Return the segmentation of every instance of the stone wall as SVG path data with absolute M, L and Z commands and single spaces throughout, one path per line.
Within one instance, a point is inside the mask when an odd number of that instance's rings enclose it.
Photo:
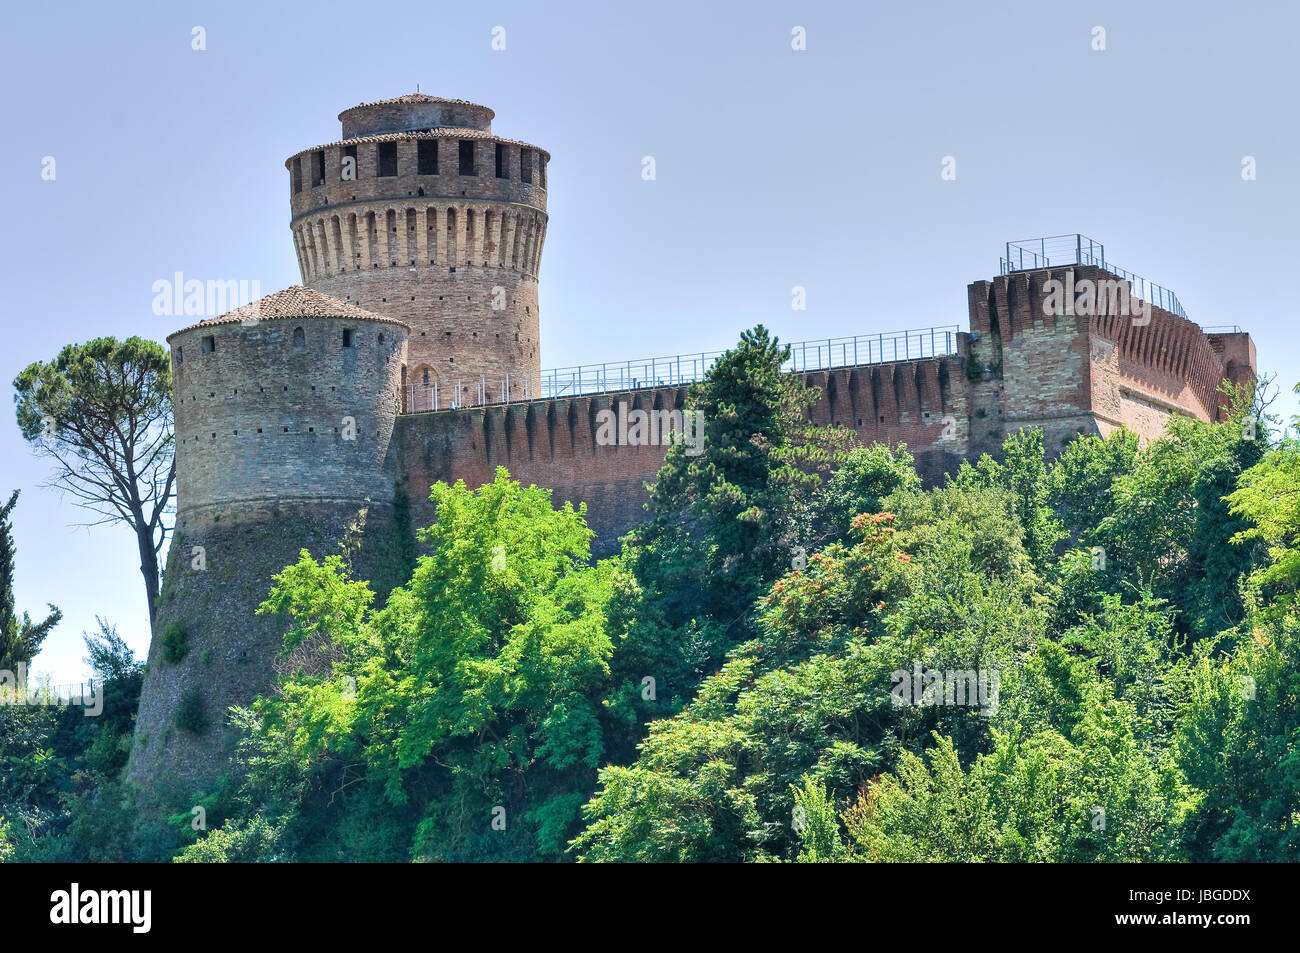
M 268 499 L 283 503 L 296 499 L 391 502 L 393 480 L 385 469 L 397 409 L 406 335 L 403 325 L 383 319 L 307 317 L 261 320 L 247 326 L 237 321 L 199 324 L 171 335 L 178 484 L 178 528 L 186 530 L 191 519 L 216 519 L 229 508 Z
M 369 579 L 382 595 L 402 580 L 410 526 L 401 520 L 391 504 L 277 503 L 228 509 L 220 518 L 177 532 L 171 548 L 149 653 L 127 778 L 140 787 L 146 802 L 158 802 L 173 811 L 187 808 L 198 791 L 208 789 L 228 763 L 236 738 L 225 722 L 229 706 L 244 706 L 273 688 L 282 644 L 282 626 L 274 617 L 254 614 L 270 592 L 272 576 L 296 561 L 303 548 L 320 560 L 349 548 L 351 564 L 359 577 Z M 207 725 L 197 733 L 177 723 L 184 693 L 196 694 Z M 167 661 L 165 634 L 173 623 L 183 631 L 188 648 L 182 659 Z M 195 564 L 196 546 L 203 552 L 202 564 Z

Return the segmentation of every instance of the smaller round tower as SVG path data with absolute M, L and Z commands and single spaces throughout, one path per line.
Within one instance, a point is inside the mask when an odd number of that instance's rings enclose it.
M 272 588 L 272 576 L 295 562 L 304 548 L 319 560 L 344 552 L 356 577 L 369 580 L 381 595 L 404 576 L 399 541 L 410 534 L 399 512 L 391 454 L 408 330 L 405 324 L 297 285 L 230 313 L 170 334 L 176 450 L 177 517 L 154 625 L 128 776 L 153 798 L 187 798 L 218 775 L 233 741 L 224 722 L 228 707 L 245 705 L 272 688 L 282 644 L 279 621 L 255 613 Z
M 403 323 L 296 285 L 262 299 L 257 304 L 181 330 L 169 336 L 173 364 L 179 530 L 189 529 L 191 520 L 237 519 L 240 511 L 266 503 L 383 501 L 392 497 L 392 478 L 383 471 L 398 409 L 408 329 Z

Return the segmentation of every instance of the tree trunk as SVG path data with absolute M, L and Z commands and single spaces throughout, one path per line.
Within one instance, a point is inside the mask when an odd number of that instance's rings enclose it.
M 147 526 L 138 523 L 135 527 L 140 557 L 140 569 L 145 581 L 151 630 L 155 619 L 157 599 L 159 592 L 159 578 L 158 555 L 154 548 L 153 533 Z

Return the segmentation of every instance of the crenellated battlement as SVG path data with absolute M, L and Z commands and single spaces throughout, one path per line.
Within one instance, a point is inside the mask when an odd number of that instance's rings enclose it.
M 521 205 L 545 211 L 549 153 L 531 144 L 498 137 L 475 130 L 448 128 L 373 135 L 312 147 L 290 157 L 284 164 L 290 173 L 291 212 L 294 220 L 322 209 L 335 208 L 356 202 L 429 196 Z
M 1013 272 L 969 285 L 968 301 L 974 364 L 981 369 L 982 388 L 1008 426 L 1039 426 L 1050 435 L 1049 445 L 1066 442 L 1077 432 L 1103 432 L 1125 425 L 1147 440 L 1161 435 L 1168 414 L 1180 414 L 1206 420 L 1224 419 L 1228 411 L 1218 386 L 1226 379 L 1239 383 L 1255 379 L 1254 351 L 1247 334 L 1208 335 L 1194 322 L 1140 297 L 1132 280 L 1096 265 L 1071 265 Z

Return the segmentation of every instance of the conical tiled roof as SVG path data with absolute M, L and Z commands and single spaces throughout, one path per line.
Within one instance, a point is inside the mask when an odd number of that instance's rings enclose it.
M 295 285 L 268 295 L 256 302 L 176 331 L 170 337 L 196 327 L 247 322 L 252 315 L 259 321 L 323 317 L 352 319 L 390 323 L 410 330 L 404 322 L 365 309 L 303 286 Z

